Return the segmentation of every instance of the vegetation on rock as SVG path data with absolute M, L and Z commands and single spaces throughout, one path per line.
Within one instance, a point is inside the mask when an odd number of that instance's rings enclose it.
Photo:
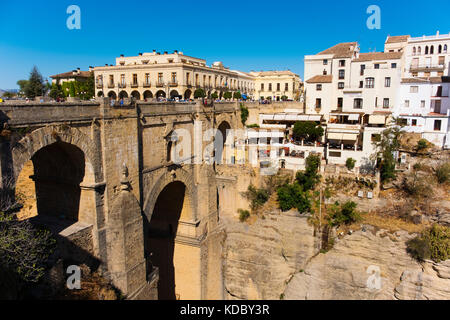
M 436 262 L 444 261 L 450 258 L 450 228 L 445 226 L 441 226 L 435 223 L 433 226 L 425 231 L 419 236 L 415 238 L 408 241 L 407 246 L 408 252 L 415 258 L 421 260 L 428 260 L 430 259 Z

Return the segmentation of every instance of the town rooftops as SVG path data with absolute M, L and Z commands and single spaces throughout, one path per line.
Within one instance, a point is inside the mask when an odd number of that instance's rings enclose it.
M 355 50 L 358 46 L 358 42 L 350 42 L 346 43 L 340 43 L 317 54 L 318 55 L 334 55 L 334 58 L 349 58 L 353 57 L 353 54 Z
M 360 53 L 358 58 L 353 61 L 358 62 L 369 61 L 382 60 L 392 60 L 401 59 L 402 55 L 402 52 L 385 52 L 387 53 L 381 52 L 373 52 L 369 53 Z
M 267 71 L 253 72 L 249 73 L 255 76 L 263 76 L 261 77 L 268 76 L 275 76 L 286 75 L 297 76 L 297 75 L 289 70 L 284 70 L 280 71 Z
M 408 35 L 403 35 L 401 36 L 388 36 L 385 43 L 387 44 L 398 43 L 407 42 L 409 40 L 410 36 Z
M 308 83 L 332 83 L 332 75 L 317 75 L 313 77 L 306 81 Z
M 67 72 L 54 75 L 50 76 L 50 77 L 54 79 L 67 78 L 72 78 L 76 77 L 80 78 L 89 78 L 91 74 L 91 72 L 89 71 L 81 71 L 80 69 L 76 69 L 78 70 L 75 70 Z

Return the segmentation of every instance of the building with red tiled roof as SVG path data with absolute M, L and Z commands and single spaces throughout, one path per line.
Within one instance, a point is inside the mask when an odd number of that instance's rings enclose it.
M 79 69 L 81 68 L 76 68 L 78 69 L 50 76 L 51 79 L 52 77 L 52 83 L 58 83 L 60 84 L 65 82 L 74 81 L 85 81 L 92 75 L 92 71 L 83 71 Z

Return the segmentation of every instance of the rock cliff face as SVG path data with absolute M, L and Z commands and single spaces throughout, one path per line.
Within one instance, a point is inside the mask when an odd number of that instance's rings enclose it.
M 302 272 L 297 272 L 289 283 L 284 294 L 286 299 L 450 299 L 450 260 L 438 264 L 430 261 L 419 263 L 411 258 L 406 251 L 406 246 L 405 242 L 414 236 L 404 232 L 397 232 L 391 235 L 382 230 L 377 232 L 371 227 L 365 227 L 366 231 L 358 231 L 338 241 L 330 251 L 324 254 L 320 253 L 309 261 Z
M 308 224 L 306 216 L 302 216 L 297 213 L 282 213 L 274 212 L 265 215 L 265 219 L 259 218 L 251 225 L 234 220 L 225 223 L 227 238 L 225 244 L 224 272 L 225 280 L 226 299 L 280 299 L 280 295 L 284 292 L 287 282 L 293 274 L 304 268 L 308 260 L 318 252 L 318 241 L 314 234 L 314 228 Z

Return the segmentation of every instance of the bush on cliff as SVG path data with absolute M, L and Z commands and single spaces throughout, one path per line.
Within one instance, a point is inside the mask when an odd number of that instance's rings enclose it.
M 435 223 L 432 227 L 425 231 L 419 236 L 407 242 L 407 249 L 410 254 L 415 258 L 421 260 L 428 260 L 430 259 L 436 262 L 444 261 L 450 258 L 450 228 L 445 226 L 441 226 Z

